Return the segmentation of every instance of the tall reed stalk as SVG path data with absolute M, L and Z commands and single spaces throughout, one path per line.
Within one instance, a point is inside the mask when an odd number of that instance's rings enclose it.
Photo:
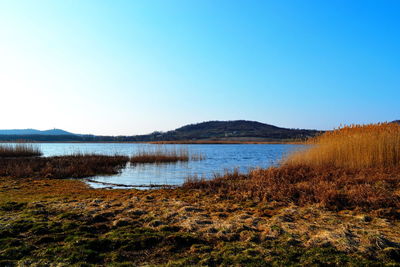
M 190 189 L 198 189 L 219 195 L 223 198 L 230 198 L 239 200 L 264 202 L 273 201 L 292 203 L 299 205 L 317 204 L 334 210 L 343 209 L 386 210 L 390 216 L 400 216 L 400 125 L 387 123 L 345 126 L 312 139 L 308 143 L 312 145 L 309 149 L 292 154 L 278 167 L 271 167 L 267 169 L 258 169 L 251 171 L 247 174 L 241 174 L 237 171 L 217 176 L 210 180 L 190 178 L 183 184 L 183 188 Z
M 19 143 L 19 144 L 12 145 L 14 144 L 4 144 L 0 145 L 0 158 L 13 157 L 30 157 L 39 156 L 43 155 L 39 148 L 30 144 Z
M 290 164 L 301 164 L 311 166 L 330 166 L 350 168 L 389 167 L 395 167 L 400 166 L 400 125 L 392 123 L 381 123 L 377 124 L 344 126 L 333 131 L 327 132 L 320 136 L 311 139 L 307 142 L 312 146 L 307 150 L 298 152 L 291 155 L 286 159 L 285 163 Z
M 204 156 L 200 154 L 196 154 L 190 153 L 187 147 L 179 147 L 181 148 L 173 147 L 168 147 L 160 145 L 159 146 L 149 147 L 145 147 L 138 151 L 136 155 L 132 156 L 130 161 L 133 163 L 158 163 L 179 162 L 183 162 L 191 160 L 200 160 L 204 159 Z

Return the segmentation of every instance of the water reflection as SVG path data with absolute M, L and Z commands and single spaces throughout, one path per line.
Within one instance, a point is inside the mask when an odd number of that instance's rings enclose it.
M 160 184 L 175 185 L 179 185 L 183 183 L 186 177 L 195 175 L 207 178 L 212 178 L 215 173 L 223 173 L 227 170 L 232 170 L 237 167 L 241 172 L 246 172 L 255 167 L 267 167 L 276 164 L 287 154 L 305 146 L 295 145 L 269 144 L 200 144 L 193 145 L 164 145 L 167 147 L 179 148 L 181 146 L 189 149 L 190 152 L 204 155 L 206 159 L 199 161 L 180 162 L 171 164 L 127 164 L 127 166 L 119 175 L 105 176 L 99 176 L 91 178 L 94 181 L 117 184 L 132 185 Z M 114 154 L 133 155 L 145 147 L 153 146 L 148 144 L 116 143 L 43 143 L 38 145 L 46 156 L 62 155 L 80 152 L 81 153 L 95 153 L 112 155 Z M 92 187 L 110 187 L 102 184 L 89 183 Z

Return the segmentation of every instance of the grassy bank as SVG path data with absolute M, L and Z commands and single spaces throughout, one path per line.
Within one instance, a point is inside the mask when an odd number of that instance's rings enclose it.
M 189 189 L 197 189 L 219 195 L 223 198 L 245 201 L 251 199 L 260 202 L 276 201 L 304 206 L 315 204 L 334 210 L 350 209 L 369 210 L 380 210 L 387 209 L 386 212 L 400 218 L 400 168 L 392 169 L 373 169 L 351 170 L 346 169 L 313 167 L 302 165 L 292 166 L 288 165 L 283 167 L 255 170 L 247 174 L 242 174 L 235 172 L 216 177 L 212 180 L 188 179 L 183 187 Z
M 94 190 L 75 180 L 35 179 L 18 179 L 0 178 L 0 266 L 24 265 L 93 266 L 186 266 L 190 265 L 205 266 L 377 266 L 387 265 L 394 266 L 400 254 L 398 248 L 400 227 L 397 222 L 363 213 L 352 211 L 333 212 L 314 205 L 303 207 L 276 202 L 239 201 L 226 199 L 203 191 L 178 189 L 172 190 Z

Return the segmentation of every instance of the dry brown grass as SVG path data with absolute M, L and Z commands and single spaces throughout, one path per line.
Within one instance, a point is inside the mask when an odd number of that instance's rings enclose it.
M 125 156 L 114 155 L 114 156 L 75 154 L 77 155 L 50 157 L 24 158 L 6 158 L 0 159 L 0 177 L 27 178 L 78 178 L 89 177 L 97 175 L 117 174 L 126 164 L 128 162 L 129 158 Z
M 375 169 L 353 170 L 340 168 L 314 167 L 299 165 L 284 165 L 286 166 L 254 170 L 247 174 L 241 174 L 236 171 L 208 180 L 192 178 L 186 181 L 183 188 L 200 189 L 226 197 L 244 201 L 248 200 L 257 201 L 274 201 L 297 204 L 302 206 L 316 203 L 331 209 L 347 209 L 360 208 L 364 210 L 387 208 L 400 209 L 400 168 L 394 169 Z
M 190 160 L 201 160 L 205 157 L 199 154 L 190 154 L 188 148 L 175 148 L 177 147 L 168 148 L 160 145 L 155 147 L 147 147 L 142 149 L 135 155 L 130 158 L 131 163 L 163 163 L 182 162 L 186 162 Z
M 0 145 L 0 158 L 13 157 L 30 157 L 39 156 L 43 155 L 39 148 L 34 146 L 30 144 L 26 144 L 20 143 L 22 144 L 17 144 L 13 145 L 9 144 L 4 144 Z
M 291 155 L 280 167 L 254 170 L 247 174 L 241 174 L 237 171 L 216 177 L 210 181 L 194 178 L 188 179 L 182 187 L 186 188 L 199 189 L 218 194 L 222 197 L 244 200 L 292 202 L 298 205 L 318 204 L 331 209 L 357 209 L 370 210 L 389 209 L 391 213 L 400 215 L 400 166 L 399 162 L 400 140 L 400 125 L 386 124 L 345 127 L 323 135 L 312 140 L 315 145 L 311 149 Z
M 349 168 L 394 167 L 400 166 L 400 125 L 392 123 L 379 123 L 381 124 L 357 125 L 346 126 L 331 132 L 327 132 L 320 136 L 313 138 L 308 141 L 313 147 L 305 151 L 301 151 L 293 154 L 287 159 L 285 163 L 290 164 L 302 164 L 310 166 L 331 166 Z

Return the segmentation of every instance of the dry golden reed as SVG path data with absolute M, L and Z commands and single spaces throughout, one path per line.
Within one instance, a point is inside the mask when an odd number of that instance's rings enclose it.
M 160 145 L 159 146 L 142 148 L 139 152 L 130 159 L 131 163 L 161 163 L 182 162 L 186 162 L 190 160 L 201 160 L 205 158 L 201 154 L 197 154 L 189 153 L 188 148 L 184 147 L 179 148 L 175 147 L 167 147 Z
M 127 156 L 123 156 L 115 155 L 111 156 L 91 154 L 74 154 L 74 155 L 47 157 L 35 157 L 13 158 L 0 158 L 0 177 L 25 178 L 53 178 L 57 179 L 68 178 L 79 178 L 90 177 L 98 175 L 107 175 L 116 174 L 123 168 L 124 168 L 129 159 Z
M 4 144 L 0 145 L 0 158 L 15 157 L 28 157 L 39 156 L 43 155 L 39 148 L 30 144 L 25 144 L 22 143 L 13 145 L 9 144 Z
M 262 202 L 275 201 L 300 205 L 317 204 L 330 209 L 359 209 L 380 212 L 386 216 L 393 216 L 400 219 L 400 125 L 385 123 L 371 125 L 355 125 L 343 127 L 331 132 L 326 133 L 309 141 L 313 146 L 307 150 L 290 155 L 281 166 L 253 170 L 246 174 L 242 174 L 236 171 L 217 176 L 210 180 L 193 177 L 184 182 L 183 188 L 204 190 L 210 193 L 217 194 L 224 198 L 230 198 L 242 201 Z
M 377 124 L 344 126 L 333 131 L 327 132 L 320 136 L 310 139 L 307 143 L 313 146 L 305 151 L 301 151 L 293 154 L 288 157 L 285 162 L 287 164 L 298 164 L 310 166 L 330 166 L 350 168 L 368 168 L 383 167 L 383 168 L 400 166 L 400 125 L 393 123 L 381 123 Z

